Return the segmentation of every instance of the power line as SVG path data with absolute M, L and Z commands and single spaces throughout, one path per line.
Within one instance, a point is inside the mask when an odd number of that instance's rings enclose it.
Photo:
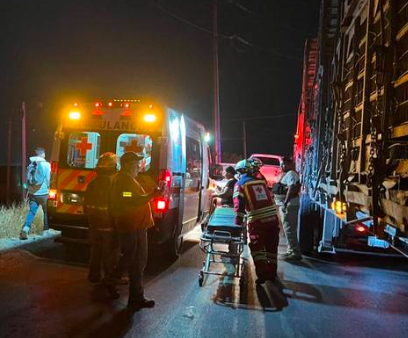
M 299 116 L 296 114 L 282 114 L 278 115 L 274 115 L 258 117 L 250 117 L 235 119 L 222 120 L 222 122 L 239 122 L 255 120 L 261 120 L 277 118 L 290 117 Z
M 232 41 L 232 42 L 237 41 L 249 47 L 255 48 L 259 50 L 265 51 L 277 57 L 287 59 L 295 60 L 298 61 L 303 59 L 289 54 L 285 54 L 277 52 L 269 48 L 264 47 L 248 41 L 237 35 L 233 35 L 217 34 L 217 37 L 220 38 Z M 176 14 L 165 8 L 159 4 L 153 1 L 147 1 L 152 5 L 164 13 L 196 29 L 211 35 L 213 35 L 212 31 L 204 27 L 198 25 Z M 231 46 L 235 49 L 240 52 L 244 52 L 244 50 L 240 49 L 236 46 Z
M 198 25 L 170 11 L 159 4 L 153 1 L 148 1 L 149 3 L 161 11 L 184 23 L 191 26 L 192 27 L 209 34 L 214 35 L 212 31 L 204 27 Z M 221 34 L 218 34 L 218 37 L 221 37 L 226 39 L 230 39 L 232 37 L 230 36 L 225 35 Z
M 277 57 L 294 60 L 298 61 L 300 60 L 301 62 L 302 58 L 301 57 L 297 57 L 289 54 L 285 54 L 279 53 L 269 48 L 268 48 L 255 44 L 244 39 L 239 36 L 235 36 L 235 39 L 241 43 L 248 46 L 256 48 L 260 50 L 266 51 Z

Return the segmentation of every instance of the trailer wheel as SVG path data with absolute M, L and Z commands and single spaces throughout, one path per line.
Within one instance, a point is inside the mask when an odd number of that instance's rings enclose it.
M 299 213 L 298 226 L 298 235 L 299 243 L 302 253 L 310 253 L 314 252 L 315 238 L 315 230 L 319 224 L 319 216 L 314 209 L 313 202 L 308 195 L 302 193 L 301 200 L 301 204 Z

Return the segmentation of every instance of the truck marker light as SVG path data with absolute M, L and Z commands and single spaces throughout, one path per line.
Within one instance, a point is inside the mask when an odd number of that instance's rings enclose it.
M 95 105 L 96 108 L 98 108 L 102 107 L 102 103 L 100 102 L 96 102 Z
M 48 196 L 49 200 L 56 200 L 57 196 L 57 190 L 55 189 L 50 189 L 49 192 Z
M 123 197 L 132 197 L 132 192 L 123 192 L 122 196 L 123 194 Z
M 79 120 L 81 117 L 81 113 L 78 111 L 71 111 L 69 114 L 69 118 L 72 120 Z
M 152 114 L 147 114 L 145 115 L 144 116 L 144 121 L 150 123 L 151 123 L 155 122 L 157 118 L 156 115 Z
M 361 233 L 366 231 L 366 228 L 364 226 L 360 225 L 358 225 L 355 229 L 357 230 L 355 231 L 361 232 Z

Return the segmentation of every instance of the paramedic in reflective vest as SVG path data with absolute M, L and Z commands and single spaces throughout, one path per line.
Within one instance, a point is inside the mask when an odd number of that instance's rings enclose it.
M 255 178 L 251 163 L 247 160 L 237 162 L 236 171 L 240 173 L 240 178 L 235 186 L 234 197 L 234 207 L 237 214 L 236 221 L 236 225 L 242 225 L 245 215 L 247 219 L 247 225 L 250 241 L 249 245 L 255 266 L 257 278 L 256 283 L 261 284 L 268 280 L 277 281 L 277 251 L 279 240 L 279 222 L 275 205 L 264 181 Z
M 150 203 L 151 199 L 159 195 L 161 190 L 158 188 L 149 194 L 145 194 L 145 191 L 136 179 L 140 169 L 140 162 L 144 157 L 133 152 L 126 152 L 120 159 L 121 170 L 115 176 L 113 180 L 113 188 L 111 192 L 111 206 L 123 256 L 121 262 L 112 274 L 110 280 L 111 284 L 110 287 L 116 287 L 122 276 L 124 268 L 129 272 L 129 293 L 128 308 L 136 311 L 144 307 L 152 307 L 156 304 L 154 300 L 145 298 L 142 280 L 148 257 L 147 229 L 154 226 Z M 111 293 L 112 290 L 107 289 Z
M 279 208 L 279 213 L 284 231 L 287 241 L 287 252 L 279 256 L 286 261 L 298 261 L 302 259 L 302 257 L 297 236 L 297 230 L 298 214 L 300 203 L 299 198 L 300 186 L 300 180 L 299 176 L 295 170 L 293 170 L 293 161 L 289 158 L 285 157 L 281 159 L 282 176 L 274 188 L 274 197 L 276 204 Z
M 253 177 L 257 179 L 265 181 L 266 185 L 267 184 L 267 180 L 265 176 L 262 174 L 260 170 L 263 165 L 263 163 L 260 159 L 253 157 L 255 158 L 251 158 L 248 160 L 253 170 Z
M 112 273 L 113 269 L 116 265 L 118 257 L 117 242 L 114 229 L 114 221 L 109 209 L 109 196 L 112 185 L 113 176 L 117 171 L 117 159 L 114 153 L 108 152 L 101 155 L 98 160 L 96 169 L 97 173 L 96 178 L 91 181 L 87 187 L 84 198 L 84 208 L 88 221 L 90 233 L 91 253 L 89 268 L 88 280 L 93 283 L 98 283 L 102 277 L 102 272 L 106 278 Z
M 20 239 L 24 240 L 28 239 L 28 234 L 38 209 L 41 205 L 44 214 L 43 223 L 43 229 L 45 233 L 49 229 L 48 225 L 47 205 L 50 182 L 50 163 L 45 160 L 45 150 L 42 148 L 37 148 L 35 151 L 36 156 L 30 157 L 30 163 L 27 169 L 27 180 L 29 203 L 30 208 L 26 220 L 20 233 Z

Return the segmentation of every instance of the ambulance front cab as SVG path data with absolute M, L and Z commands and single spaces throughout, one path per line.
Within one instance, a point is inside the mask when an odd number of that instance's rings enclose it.
M 83 207 L 83 199 L 88 183 L 97 175 L 95 170 L 99 156 L 106 152 L 115 152 L 119 159 L 126 151 L 134 151 L 144 156 L 140 164 L 141 169 L 138 180 L 148 193 L 160 183 L 166 186 L 162 196 L 158 197 L 151 203 L 156 226 L 149 232 L 150 243 L 160 244 L 160 248 L 165 251 L 168 257 L 177 258 L 181 251 L 183 234 L 194 227 L 208 212 L 209 165 L 210 157 L 205 139 L 206 134 L 203 126 L 172 109 L 148 102 L 144 103 L 139 100 L 114 100 L 105 102 L 75 103 L 63 108 L 61 121 L 55 135 L 51 160 L 51 184 L 48 205 L 48 211 L 50 227 L 61 231 L 61 241 L 66 242 L 88 243 L 88 226 Z

